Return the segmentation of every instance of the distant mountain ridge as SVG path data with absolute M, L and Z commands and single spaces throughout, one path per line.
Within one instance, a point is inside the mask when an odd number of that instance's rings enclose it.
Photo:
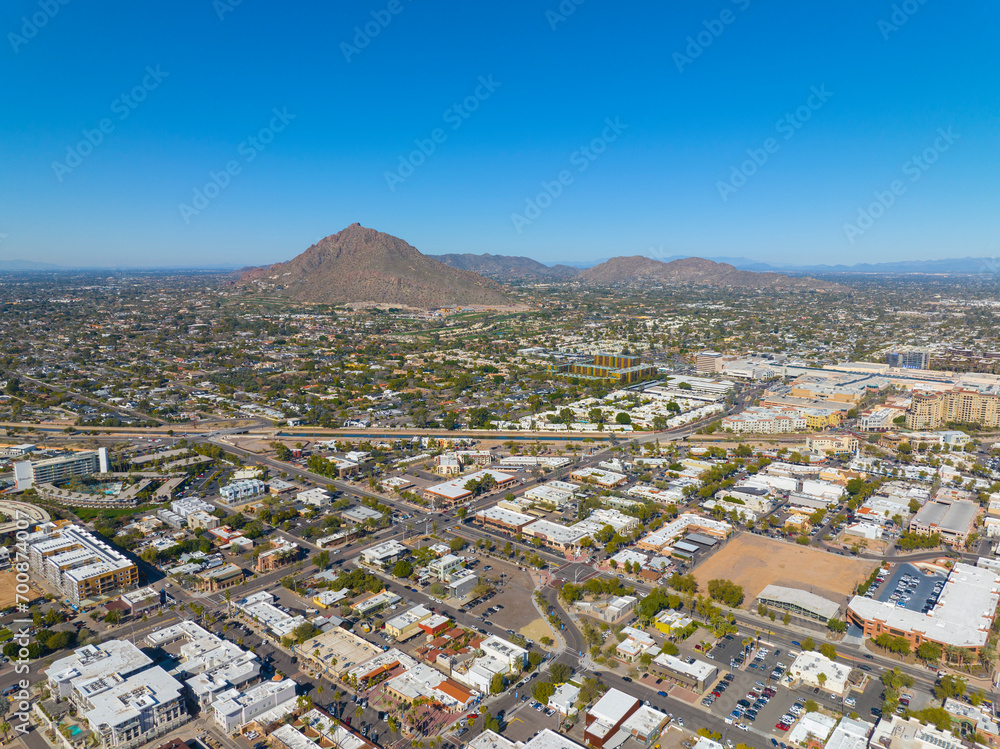
M 422 253 L 401 239 L 355 223 L 337 233 L 324 238 L 289 261 L 243 271 L 238 278 L 241 284 L 253 284 L 276 291 L 295 300 L 310 303 L 383 303 L 425 308 L 459 305 L 506 306 L 512 303 L 496 283 L 476 273 L 450 267 Z
M 430 256 L 436 260 L 454 268 L 475 272 L 493 279 L 506 282 L 519 281 L 562 281 L 571 278 L 580 272 L 578 268 L 560 264 L 549 266 L 528 257 L 465 253 Z
M 840 291 L 845 289 L 839 284 L 807 277 L 793 277 L 771 272 L 741 270 L 727 263 L 719 263 L 703 258 L 685 258 L 665 262 L 638 255 L 626 257 L 616 257 L 582 272 L 572 280 L 585 285 L 637 284 L 681 284 L 722 286 L 746 288 L 763 288 L 801 290 Z

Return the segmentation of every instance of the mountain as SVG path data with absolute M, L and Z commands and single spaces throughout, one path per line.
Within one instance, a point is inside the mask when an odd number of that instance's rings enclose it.
M 967 257 L 931 260 L 917 260 L 871 263 L 859 263 L 851 265 L 775 266 L 775 269 L 798 272 L 829 273 L 911 274 L 964 274 L 995 273 L 1000 266 L 1000 257 Z
M 573 280 L 582 284 L 593 285 L 626 284 L 681 284 L 760 288 L 836 291 L 845 290 L 838 284 L 806 277 L 791 277 L 776 273 L 740 270 L 728 263 L 719 263 L 701 258 L 687 258 L 664 262 L 643 256 L 614 257 L 605 262 L 581 272 Z
M 578 274 L 580 269 L 564 265 L 547 266 L 528 257 L 464 253 L 466 254 L 449 254 L 433 256 L 437 261 L 461 270 L 472 271 L 499 281 L 529 281 L 533 282 L 546 281 L 564 281 Z
M 497 284 L 475 273 L 449 267 L 423 254 L 401 239 L 355 223 L 336 234 L 326 237 L 288 262 L 242 271 L 239 282 L 276 290 L 298 301 L 313 303 L 383 303 L 424 308 L 457 305 L 503 306 L 511 303 Z
M 48 263 L 16 259 L 0 260 L 0 271 L 50 271 L 67 270 L 64 266 Z

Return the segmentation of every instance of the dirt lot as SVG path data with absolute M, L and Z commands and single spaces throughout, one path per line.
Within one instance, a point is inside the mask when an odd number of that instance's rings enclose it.
M 17 583 L 16 578 L 17 572 L 12 570 L 0 572 L 0 610 L 14 605 L 17 601 L 15 588 Z M 29 599 L 39 592 L 34 586 L 31 593 L 28 597 Z
M 742 534 L 695 568 L 694 573 L 703 593 L 709 580 L 720 578 L 730 579 L 744 588 L 744 609 L 752 606 L 757 595 L 767 584 L 774 584 L 803 589 L 841 603 L 851 594 L 855 586 L 866 578 L 874 568 L 876 562 L 844 557 L 812 548 L 779 541 L 751 534 Z

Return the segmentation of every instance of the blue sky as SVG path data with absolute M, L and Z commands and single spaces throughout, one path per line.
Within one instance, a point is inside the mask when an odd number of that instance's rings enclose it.
M 578 261 L 630 254 L 744 256 L 771 262 L 816 263 L 995 255 L 1000 230 L 995 183 L 1000 164 L 1000 100 L 995 51 L 1000 7 L 986 0 L 951 5 L 935 0 L 764 4 L 761 0 L 655 3 L 380 0 L 277 4 L 251 0 L 179 0 L 97 6 L 77 0 L 12 1 L 0 12 L 0 78 L 6 94 L 0 116 L 0 256 L 75 265 L 171 266 L 216 263 L 259 264 L 289 259 L 317 240 L 356 221 L 403 238 L 426 253 L 485 252 Z

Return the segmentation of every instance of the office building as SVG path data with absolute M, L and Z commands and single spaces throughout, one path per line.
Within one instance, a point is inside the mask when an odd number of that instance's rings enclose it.
M 865 638 L 874 638 L 883 633 L 906 638 L 914 650 L 925 641 L 937 643 L 943 647 L 960 647 L 977 654 L 987 643 L 1000 599 L 1000 576 L 996 570 L 956 562 L 949 575 L 935 605 L 927 614 L 861 596 L 854 596 L 848 605 L 847 613 L 848 619 L 863 628 Z
M 107 473 L 109 469 L 107 451 L 105 447 L 94 451 L 86 451 L 38 461 L 22 461 L 14 464 L 14 474 L 16 490 L 20 491 L 43 484 L 51 484 L 77 477 L 83 477 L 98 473 Z
M 903 348 L 888 352 L 885 355 L 884 362 L 891 367 L 909 369 L 921 369 L 925 370 L 929 368 L 930 354 L 927 349 L 909 348 Z

